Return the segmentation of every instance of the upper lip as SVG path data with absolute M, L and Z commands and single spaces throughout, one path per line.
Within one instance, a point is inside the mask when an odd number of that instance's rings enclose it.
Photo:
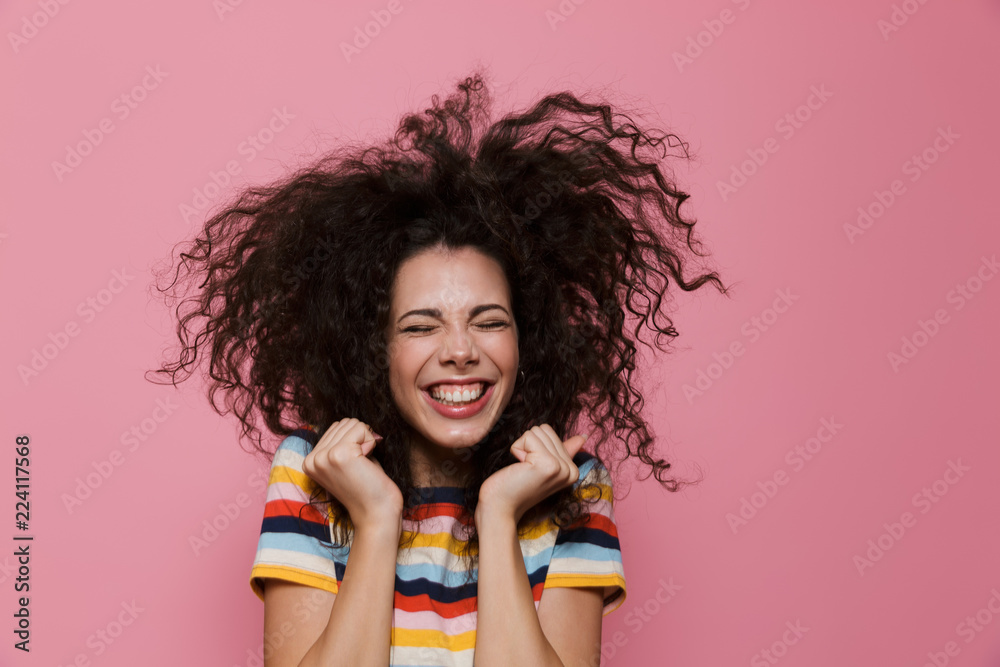
M 484 377 L 461 376 L 457 377 L 436 380 L 421 386 L 421 389 L 425 390 L 429 389 L 435 385 L 442 384 L 469 384 L 481 382 L 487 384 L 492 384 L 495 382 Z

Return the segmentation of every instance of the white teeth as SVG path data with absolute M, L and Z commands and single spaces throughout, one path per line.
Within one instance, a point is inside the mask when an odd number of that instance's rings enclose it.
M 444 392 L 435 387 L 430 390 L 432 397 L 443 404 L 458 405 L 464 404 L 476 401 L 482 395 L 484 388 L 483 382 L 472 385 L 472 389 L 457 390 L 453 392 L 448 391 Z

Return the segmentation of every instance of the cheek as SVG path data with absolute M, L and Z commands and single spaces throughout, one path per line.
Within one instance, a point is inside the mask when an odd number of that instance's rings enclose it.
M 519 352 L 516 338 L 511 338 L 504 346 L 503 356 L 506 360 L 508 366 L 515 369 L 517 368 L 519 361 Z
M 416 381 L 420 368 L 418 364 L 413 363 L 414 356 L 405 348 L 399 348 L 389 360 L 388 374 L 390 386 L 395 397 L 397 397 L 415 389 Z

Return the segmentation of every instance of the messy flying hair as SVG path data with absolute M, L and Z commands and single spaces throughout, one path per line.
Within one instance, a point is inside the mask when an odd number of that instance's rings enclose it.
M 662 311 L 670 279 L 683 291 L 692 291 L 711 281 L 724 295 L 728 292 L 714 271 L 685 281 L 681 270 L 686 247 L 700 257 L 691 222 L 679 210 L 687 198 L 658 165 L 673 147 L 689 159 L 688 147 L 676 135 L 640 129 L 631 118 L 598 101 L 583 101 L 569 91 L 546 95 L 524 113 L 511 113 L 491 123 L 491 100 L 477 71 L 443 101 L 432 95 L 432 109 L 404 115 L 393 138 L 369 145 L 343 145 L 274 184 L 247 188 L 208 220 L 200 236 L 183 252 L 172 283 L 162 291 L 176 297 L 180 275 L 199 289 L 177 306 L 180 359 L 155 371 L 176 381 L 190 376 L 200 348 L 210 359 L 208 397 L 217 414 L 235 413 L 257 452 L 274 457 L 262 444 L 255 411 L 272 433 L 286 436 L 308 423 L 321 435 L 334 421 L 355 416 L 385 438 L 371 454 L 402 492 L 407 508 L 419 498 L 409 468 L 408 426 L 395 406 L 389 384 L 386 332 L 394 277 L 404 261 L 430 248 L 475 248 L 499 263 L 509 283 L 523 378 L 518 376 L 511 401 L 487 436 L 470 449 L 474 471 L 466 485 L 465 508 L 473 517 L 483 481 L 516 460 L 509 446 L 532 426 L 548 423 L 563 440 L 576 432 L 584 418 L 597 462 L 638 458 L 670 492 L 690 482 L 666 476 L 671 464 L 652 455 L 653 438 L 640 413 L 644 399 L 632 380 L 642 326 L 656 332 L 654 343 L 679 334 Z M 569 486 L 528 511 L 519 527 L 526 529 L 535 517 L 549 516 L 562 528 L 581 519 L 581 502 L 597 501 L 597 496 L 580 497 Z M 332 511 L 338 541 L 346 542 L 353 528 L 343 504 L 319 487 L 310 499 Z M 474 522 L 467 522 L 468 555 L 475 560 L 479 540 Z M 221 412 L 214 398 L 221 389 L 228 409 Z M 626 310 L 636 318 L 627 329 Z

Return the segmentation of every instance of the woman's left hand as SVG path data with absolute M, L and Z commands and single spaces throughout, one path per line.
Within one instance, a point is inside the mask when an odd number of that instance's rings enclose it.
M 531 428 L 513 443 L 510 449 L 519 462 L 507 466 L 491 475 L 481 486 L 476 514 L 481 515 L 487 512 L 510 516 L 517 522 L 532 507 L 552 494 L 572 485 L 579 479 L 579 470 L 571 459 L 580 450 L 586 439 L 587 435 L 575 435 L 562 442 L 551 426 L 543 424 Z

